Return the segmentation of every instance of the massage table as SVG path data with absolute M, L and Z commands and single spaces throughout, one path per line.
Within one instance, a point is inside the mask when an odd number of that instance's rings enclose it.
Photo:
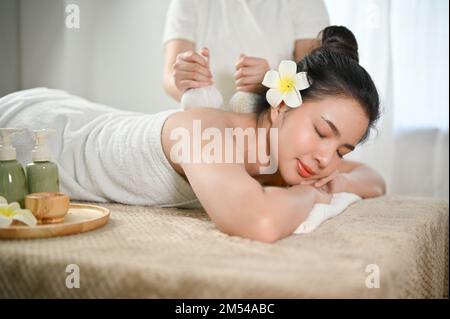
M 390 195 L 356 202 L 339 215 L 325 222 L 312 233 L 292 235 L 273 244 L 269 244 L 227 235 L 218 230 L 203 210 L 130 206 L 112 203 L 91 203 L 108 208 L 111 214 L 109 221 L 105 226 L 89 232 L 68 236 L 36 239 L 0 240 L 0 298 L 448 298 L 449 218 L 448 202 L 443 200 Z M 78 265 L 80 288 L 66 286 L 68 265 Z

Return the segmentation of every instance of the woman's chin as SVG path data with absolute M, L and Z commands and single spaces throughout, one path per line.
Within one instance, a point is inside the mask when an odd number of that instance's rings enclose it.
M 303 181 L 302 177 L 298 175 L 299 174 L 295 172 L 293 175 L 292 172 L 289 172 L 289 174 L 284 174 L 283 171 L 279 171 L 281 172 L 281 175 L 286 184 L 290 186 L 298 185 Z

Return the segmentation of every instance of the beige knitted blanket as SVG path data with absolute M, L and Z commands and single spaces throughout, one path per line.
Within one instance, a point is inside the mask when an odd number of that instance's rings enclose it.
M 111 210 L 111 218 L 106 226 L 91 232 L 70 236 L 32 240 L 0 240 L 0 298 L 70 298 L 74 297 L 95 298 L 291 298 L 421 298 L 448 297 L 448 202 L 439 200 L 393 196 L 387 196 L 355 203 L 340 215 L 323 223 L 313 234 L 293 235 L 274 244 L 268 244 L 230 236 L 218 231 L 203 211 L 102 204 Z M 74 274 L 67 265 L 77 265 L 79 272 L 79 288 L 69 288 L 65 279 Z

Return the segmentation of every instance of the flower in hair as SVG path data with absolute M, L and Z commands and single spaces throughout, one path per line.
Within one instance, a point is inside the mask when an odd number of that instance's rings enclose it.
M 265 74 L 262 84 L 270 89 L 266 92 L 266 98 L 268 102 L 272 107 L 276 107 L 283 101 L 288 106 L 292 108 L 299 107 L 302 103 L 302 98 L 299 90 L 304 90 L 310 86 L 306 72 L 301 72 L 297 73 L 297 65 L 294 61 L 282 60 L 278 68 L 278 71 L 270 70 Z

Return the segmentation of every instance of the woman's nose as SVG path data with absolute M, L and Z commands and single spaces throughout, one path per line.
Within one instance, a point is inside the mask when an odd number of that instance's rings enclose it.
M 331 162 L 333 158 L 335 151 L 330 147 L 323 147 L 317 152 L 315 157 L 318 163 L 318 166 L 322 169 L 327 167 Z

